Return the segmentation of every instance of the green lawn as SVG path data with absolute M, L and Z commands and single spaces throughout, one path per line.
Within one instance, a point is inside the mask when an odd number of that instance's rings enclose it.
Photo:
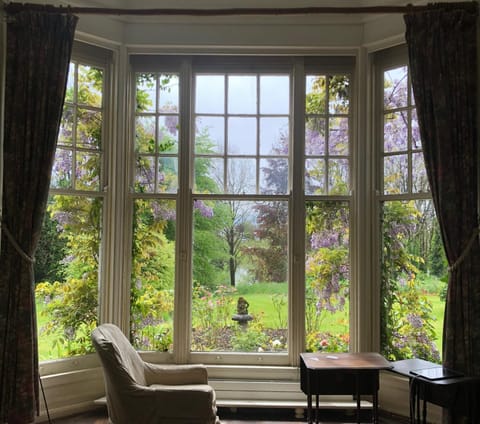
M 427 295 L 427 297 L 432 304 L 433 312 L 435 319 L 434 323 L 433 323 L 437 337 L 436 342 L 437 349 L 438 349 L 441 355 L 442 351 L 443 326 L 445 302 L 440 299 L 438 294 Z
M 235 303 L 239 296 L 243 296 L 249 303 L 249 313 L 258 319 L 262 319 L 262 323 L 265 328 L 278 328 L 280 323 L 287 322 L 288 307 L 286 303 L 279 308 L 275 308 L 272 298 L 275 294 L 286 294 L 287 290 L 287 284 L 283 283 L 271 283 L 248 286 L 240 286 L 237 293 L 233 296 Z M 44 309 L 44 303 L 37 300 L 37 308 L 39 339 L 39 354 L 40 360 L 46 360 L 58 358 L 59 354 L 53 346 L 54 340 L 61 334 L 60 329 L 57 334 L 49 335 L 42 334 L 42 328 L 48 321 L 48 317 L 41 313 Z M 326 313 L 322 319 L 322 327 L 327 332 L 338 334 L 348 333 L 348 301 L 344 312 L 338 312 L 334 314 Z M 438 294 L 427 295 L 432 305 L 435 318 L 434 325 L 437 337 L 437 348 L 441 351 L 444 304 L 440 299 Z M 277 314 L 280 309 L 280 318 Z M 232 314 L 236 312 L 233 308 Z
M 45 325 L 48 322 L 49 318 L 43 314 L 45 307 L 44 303 L 37 300 L 36 304 L 37 312 L 37 316 L 38 338 L 38 342 L 39 360 L 42 361 L 53 359 L 57 359 L 59 356 L 59 354 L 53 346 L 54 341 L 57 336 L 52 334 L 53 335 L 47 335 L 43 334 L 42 329 Z M 60 331 L 57 333 L 60 334 Z

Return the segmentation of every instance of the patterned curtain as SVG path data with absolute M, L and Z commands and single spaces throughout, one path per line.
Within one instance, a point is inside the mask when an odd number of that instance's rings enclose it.
M 12 424 L 33 422 L 38 405 L 38 356 L 34 288 L 33 261 L 45 211 L 58 130 L 62 111 L 72 45 L 77 18 L 73 16 L 34 11 L 24 10 L 8 17 L 7 30 L 4 141 L 4 182 L 2 204 L 0 270 L 0 422 Z
M 478 6 L 476 2 L 435 4 L 427 11 L 405 15 L 406 32 L 414 95 L 416 104 L 427 172 L 447 258 L 450 267 L 444 324 L 443 353 L 444 365 L 464 372 L 469 375 L 480 375 L 480 256 L 478 204 L 478 170 L 479 166 L 477 120 L 477 24 Z

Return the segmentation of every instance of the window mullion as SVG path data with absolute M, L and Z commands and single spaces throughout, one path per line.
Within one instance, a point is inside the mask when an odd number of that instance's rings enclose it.
M 177 232 L 175 286 L 174 331 L 174 351 L 175 361 L 179 363 L 185 363 L 189 361 L 191 316 L 191 304 L 192 286 L 191 282 L 192 268 L 192 209 L 193 201 L 192 197 L 193 171 L 191 153 L 192 125 L 192 95 L 193 91 L 192 82 L 192 70 L 190 61 L 186 60 L 182 65 L 180 72 L 180 122 L 179 165 L 179 186 L 177 206 Z
M 305 73 L 303 61 L 298 59 L 294 65 L 292 99 L 291 106 L 294 112 L 290 114 L 293 120 L 293 136 L 290 150 L 292 169 L 290 185 L 289 242 L 289 300 L 289 339 L 288 343 L 289 349 L 289 362 L 293 365 L 298 365 L 299 355 L 305 348 L 305 237 L 293 237 L 294 234 L 305 234 L 305 207 L 303 181 L 304 147 L 305 141 Z

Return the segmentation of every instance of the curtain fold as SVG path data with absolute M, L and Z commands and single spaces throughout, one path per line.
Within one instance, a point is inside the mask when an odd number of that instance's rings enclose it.
M 64 98 L 74 34 L 77 20 L 75 16 L 30 11 L 26 9 L 9 17 L 7 28 L 4 141 L 4 180 L 2 204 L 2 221 L 0 266 L 0 420 L 9 424 L 33 422 L 38 405 L 38 356 L 34 288 L 33 261 L 47 202 L 51 173 Z
M 434 4 L 429 11 L 405 15 L 406 33 L 413 90 L 416 104 L 427 172 L 447 258 L 450 267 L 443 333 L 443 362 L 446 366 L 460 370 L 469 375 L 480 375 L 480 256 L 478 202 L 478 168 L 477 93 L 477 31 L 478 3 Z

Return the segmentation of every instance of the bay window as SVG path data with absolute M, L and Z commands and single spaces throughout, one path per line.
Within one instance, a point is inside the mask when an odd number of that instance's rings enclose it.
M 100 321 L 99 309 L 107 307 L 127 320 L 131 341 L 139 351 L 154 351 L 164 360 L 233 364 L 296 364 L 298 351 L 349 351 L 358 330 L 358 298 L 351 295 L 364 289 L 354 258 L 367 258 L 361 251 L 366 240 L 352 237 L 365 211 L 355 210 L 357 179 L 366 169 L 353 155 L 356 137 L 352 125 L 355 116 L 353 58 L 331 57 L 131 56 L 131 91 L 126 143 L 105 143 L 107 68 L 104 61 L 88 60 L 82 55 L 72 60 L 51 185 L 51 196 L 37 262 L 37 292 L 42 360 L 92 352 L 89 333 Z M 385 52 L 374 57 L 379 73 L 376 82 L 378 141 L 376 153 L 380 292 L 381 350 L 390 360 L 416 356 L 439 361 L 444 288 L 445 261 L 429 191 L 408 68 L 403 54 Z M 102 290 L 105 269 L 123 259 L 126 264 L 123 283 L 110 282 L 111 291 Z M 105 222 L 105 210 L 125 198 L 124 209 L 108 215 L 115 219 Z M 121 157 L 125 154 L 125 163 L 114 164 L 107 175 L 106 157 Z M 113 175 L 126 177 L 109 186 L 106 180 Z M 128 298 L 124 306 L 115 304 L 117 298 Z M 109 235 L 109 249 L 102 241 Z

